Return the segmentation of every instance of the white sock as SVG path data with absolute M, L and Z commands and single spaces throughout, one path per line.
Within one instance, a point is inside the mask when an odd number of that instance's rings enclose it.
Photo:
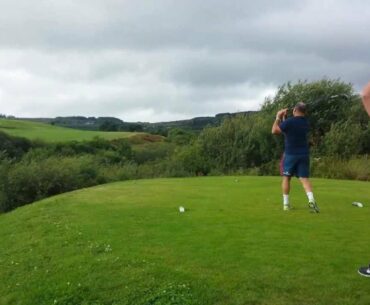
M 289 194 L 283 194 L 283 204 L 285 205 L 289 205 Z
M 306 193 L 308 198 L 309 202 L 314 202 L 315 201 L 314 198 L 313 192 L 308 192 Z

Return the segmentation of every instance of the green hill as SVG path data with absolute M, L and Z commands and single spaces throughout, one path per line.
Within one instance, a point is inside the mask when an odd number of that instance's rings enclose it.
M 362 182 L 313 179 L 315 193 L 321 209 L 321 214 L 310 214 L 306 205 L 306 198 L 295 179 L 291 199 L 294 209 L 288 212 L 282 211 L 278 177 L 205 177 L 199 178 L 165 179 L 130 181 L 98 186 L 58 196 L 20 208 L 7 214 L 0 215 L 0 304 L 41 305 L 45 304 L 186 305 L 239 305 L 246 304 L 285 305 L 370 304 L 369 279 L 358 276 L 357 268 L 368 263 L 370 259 L 368 240 L 370 233 L 370 190 L 369 183 Z M 351 206 L 352 201 L 362 201 L 366 206 L 362 209 Z M 188 210 L 183 214 L 179 213 L 178 206 L 183 206 Z
M 48 142 L 52 142 L 81 141 L 90 140 L 96 137 L 107 139 L 127 138 L 138 133 L 126 132 L 113 132 L 91 131 L 73 129 L 60 127 L 42 123 L 27 121 L 18 120 L 0 119 L 0 130 L 14 136 L 24 137 L 32 140 L 39 139 Z

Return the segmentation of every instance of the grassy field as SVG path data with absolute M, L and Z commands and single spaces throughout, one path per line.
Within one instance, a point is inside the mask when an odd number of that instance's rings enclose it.
M 39 139 L 48 142 L 82 141 L 92 140 L 95 137 L 99 137 L 110 140 L 110 139 L 125 138 L 136 134 L 138 133 L 126 132 L 113 132 L 91 131 L 87 131 L 54 126 L 47 124 L 28 121 L 16 120 L 0 119 L 0 130 L 14 136 L 24 137 L 32 140 Z
M 281 205 L 280 179 L 276 177 L 204 177 L 199 178 L 165 179 L 131 181 L 100 186 L 53 197 L 0 216 L 0 304 L 41 305 L 45 304 L 164 305 L 243 305 L 247 304 L 274 305 L 370 305 L 370 279 L 358 276 L 357 268 L 370 262 L 370 187 L 370 183 L 314 179 L 315 192 L 321 209 L 321 214 L 310 214 L 306 205 L 306 198 L 295 179 L 291 199 L 293 211 L 284 212 Z M 351 206 L 352 201 L 362 201 L 366 206 L 362 209 Z M 183 215 L 177 211 L 182 204 L 187 210 Z

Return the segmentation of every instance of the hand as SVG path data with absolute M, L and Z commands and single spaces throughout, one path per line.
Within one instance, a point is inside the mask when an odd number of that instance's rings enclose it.
M 286 109 L 282 109 L 277 112 L 276 117 L 277 118 L 281 120 L 287 115 L 288 109 L 289 108 L 284 108 Z

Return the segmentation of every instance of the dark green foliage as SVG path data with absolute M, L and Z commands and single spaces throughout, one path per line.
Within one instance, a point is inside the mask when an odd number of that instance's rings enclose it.
M 2 164 L 0 171 L 2 178 L 0 188 L 2 195 L 2 200 L 0 203 L 0 211 L 6 211 L 42 198 L 78 188 L 80 186 L 78 182 L 79 176 L 80 160 L 76 160 L 55 158 L 50 158 L 43 161 L 34 162 L 20 162 L 9 166 L 9 164 Z
M 128 140 L 124 139 L 118 139 L 110 141 L 100 138 L 96 138 L 92 141 L 88 142 L 80 142 L 76 141 L 64 143 L 50 144 L 48 147 L 51 155 L 69 156 L 73 156 L 86 154 L 99 155 L 104 155 L 106 151 L 110 151 L 110 155 L 116 155 L 117 162 L 121 162 L 123 160 L 132 158 L 132 150 L 131 145 Z
M 271 160 L 279 156 L 281 148 L 281 141 L 277 141 L 271 134 L 271 121 L 262 116 L 255 115 L 251 116 L 240 115 L 236 117 L 226 119 L 220 127 L 214 128 L 209 128 L 204 130 L 199 137 L 198 144 L 204 157 L 210 164 L 212 168 L 217 168 L 224 172 L 232 171 L 241 168 L 246 168 L 258 166 Z
M 370 181 L 370 158 L 366 155 L 361 157 L 353 157 L 349 159 L 345 159 L 337 157 L 329 157 L 317 158 L 312 160 L 312 171 L 314 176 L 317 177 L 337 179 L 344 179 L 357 180 Z
M 100 117 L 96 118 L 94 117 L 74 116 L 69 117 L 57 117 L 54 119 L 46 119 L 50 124 L 65 127 L 88 130 L 94 130 L 113 131 L 117 131 L 120 126 L 124 123 L 122 120 L 112 117 Z M 45 119 L 39 119 L 37 121 L 45 122 Z
M 127 140 L 122 139 L 110 141 L 97 138 L 90 142 L 76 142 L 52 144 L 41 146 L 34 145 L 34 148 L 25 147 L 30 150 L 26 153 L 20 149 L 24 146 L 15 146 L 24 143 L 20 141 L 8 142 L 15 145 L 9 147 L 18 149 L 16 152 L 20 151 L 19 155 L 23 154 L 21 161 L 14 160 L 12 161 L 6 159 L 9 155 L 0 155 L 3 160 L 0 164 L 0 211 L 7 211 L 28 203 L 50 196 L 72 190 L 112 181 L 122 180 L 133 178 L 134 175 L 127 176 L 122 170 L 117 170 L 115 166 L 120 166 L 124 169 L 124 164 L 129 163 L 133 156 L 131 146 Z M 8 150 L 12 153 L 15 150 Z M 28 145 L 28 140 L 24 142 Z
M 188 130 L 177 128 L 172 128 L 174 129 L 170 129 L 167 136 L 167 140 L 178 145 L 183 145 L 190 144 L 195 138 L 195 133 Z
M 365 131 L 363 131 L 360 125 L 356 123 L 352 124 L 348 121 L 346 121 L 332 124 L 330 129 L 323 138 L 321 151 L 325 153 L 325 155 L 330 156 L 340 156 L 343 158 L 349 158 L 350 156 L 357 155 L 364 151 L 365 141 L 364 135 Z
M 219 127 L 208 128 L 202 131 L 196 143 L 202 156 L 210 166 L 212 170 L 226 173 L 239 171 L 243 172 L 250 168 L 254 168 L 258 174 L 273 174 L 277 173 L 270 165 L 280 158 L 283 151 L 283 137 L 271 135 L 271 129 L 276 113 L 279 109 L 286 108 L 292 109 L 297 102 L 304 101 L 308 106 L 308 116 L 311 127 L 310 139 L 313 156 L 334 156 L 343 158 L 370 153 L 370 136 L 369 119 L 361 104 L 358 96 L 354 94 L 352 86 L 337 80 L 322 80 L 315 82 L 299 82 L 295 84 L 289 83 L 280 87 L 275 97 L 266 100 L 261 111 L 253 115 L 242 115 L 226 118 Z
M 122 131 L 137 132 L 143 132 L 144 130 L 144 128 L 142 124 L 138 123 L 124 123 L 126 122 L 122 123 L 120 127 L 118 128 Z
M 100 126 L 99 124 L 99 130 L 102 131 L 118 131 L 119 129 L 119 125 L 113 122 L 107 121 L 103 122 Z
M 32 145 L 31 141 L 28 140 L 24 138 L 10 136 L 3 132 L 0 132 L 0 160 L 5 157 L 12 158 L 19 158 L 24 154 L 31 149 Z
M 139 164 L 142 164 L 150 161 L 161 160 L 167 159 L 167 158 L 171 156 L 175 148 L 175 145 L 171 143 L 163 142 L 158 142 L 154 143 L 150 143 L 137 146 L 133 151 L 133 160 Z
M 172 157 L 172 161 L 176 164 L 180 165 L 184 171 L 191 173 L 193 175 L 205 175 L 210 174 L 211 168 L 208 162 L 200 150 L 201 148 L 199 145 L 195 144 L 193 145 L 185 146 L 178 149 Z
M 314 82 L 300 81 L 296 84 L 288 83 L 280 87 L 275 97 L 266 101 L 262 108 L 262 113 L 273 117 L 279 109 L 290 108 L 290 115 L 295 104 L 302 101 L 308 106 L 308 115 L 312 130 L 311 137 L 312 142 L 315 148 L 319 146 L 323 137 L 330 129 L 333 123 L 346 121 L 350 115 L 351 108 L 360 104 L 360 100 L 358 96 L 354 94 L 352 85 L 336 80 L 328 80 L 323 80 Z

